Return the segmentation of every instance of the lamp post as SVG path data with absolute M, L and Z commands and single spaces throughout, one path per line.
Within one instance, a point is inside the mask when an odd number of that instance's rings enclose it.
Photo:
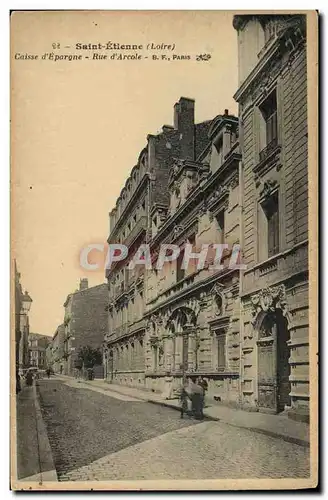
M 21 336 L 20 334 L 19 353 L 19 367 L 21 371 L 27 366 L 28 362 L 28 346 L 29 324 L 28 316 L 32 303 L 32 299 L 26 290 L 25 293 L 21 295 L 21 300 L 20 323 L 20 328 Z

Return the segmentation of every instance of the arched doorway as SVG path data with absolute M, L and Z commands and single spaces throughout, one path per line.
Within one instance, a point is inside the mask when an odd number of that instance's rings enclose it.
M 255 325 L 258 332 L 258 338 L 257 342 L 258 352 L 258 405 L 259 409 L 274 412 L 279 412 L 284 411 L 285 407 L 290 405 L 290 398 L 289 394 L 291 389 L 289 379 L 290 373 L 288 340 L 289 340 L 288 324 L 280 309 L 276 309 L 275 311 L 261 312 L 258 317 Z
M 182 371 L 183 375 L 189 370 L 189 362 L 193 363 L 188 357 L 190 350 L 190 337 L 195 334 L 195 329 L 197 317 L 194 311 L 188 307 L 182 306 L 175 309 L 172 313 L 166 325 L 166 329 L 174 336 L 173 345 L 173 358 L 174 362 L 171 364 L 175 366 L 175 359 L 177 354 L 177 362 L 179 366 L 175 367 Z

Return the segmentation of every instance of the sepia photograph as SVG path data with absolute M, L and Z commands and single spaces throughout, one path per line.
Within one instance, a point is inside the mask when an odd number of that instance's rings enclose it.
M 317 292 L 318 202 L 318 15 L 317 11 L 178 11 L 43 10 L 10 12 L 10 109 L 11 295 L 10 428 L 11 432 L 10 483 L 11 490 L 282 490 L 316 488 L 318 481 L 318 300 Z

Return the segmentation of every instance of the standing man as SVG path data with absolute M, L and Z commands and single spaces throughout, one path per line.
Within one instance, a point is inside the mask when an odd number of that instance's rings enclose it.
M 200 377 L 199 378 L 199 384 L 203 389 L 203 396 L 202 407 L 205 408 L 205 399 L 206 393 L 208 389 L 208 384 L 206 378 L 205 380 L 202 376 Z
M 180 391 L 180 395 L 181 411 L 180 418 L 184 418 L 184 414 L 187 413 L 188 409 L 188 394 L 186 388 L 187 390 L 187 383 L 185 379 L 182 383 Z
M 198 381 L 196 377 L 191 377 L 192 383 L 191 390 L 192 410 L 194 415 L 197 420 L 202 420 L 203 418 L 203 406 L 204 392 L 203 387 L 200 386 Z

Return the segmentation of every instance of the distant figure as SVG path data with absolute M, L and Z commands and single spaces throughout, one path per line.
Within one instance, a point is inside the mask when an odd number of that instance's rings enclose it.
M 18 394 L 21 390 L 21 379 L 19 373 L 18 369 L 17 371 L 16 369 L 16 394 Z
M 184 418 L 184 414 L 188 412 L 188 399 L 187 384 L 185 380 L 182 384 L 180 391 L 180 395 L 179 397 L 181 405 L 180 416 L 180 418 Z
M 196 377 L 192 377 L 191 380 L 192 381 L 191 388 L 191 393 L 192 409 L 194 417 L 198 420 L 202 420 L 203 418 L 203 409 L 204 391 L 203 387 L 200 386 L 198 382 Z
M 26 384 L 27 386 L 31 386 L 33 383 L 33 375 L 31 371 L 28 371 L 26 375 Z
M 203 400 L 202 405 L 204 409 L 205 407 L 205 399 L 206 393 L 208 389 L 208 385 L 207 381 L 203 377 L 199 377 L 199 382 L 198 380 L 199 385 L 203 388 L 204 393 L 203 394 Z
M 51 373 L 51 372 L 50 368 L 47 368 L 46 373 L 49 380 Z

